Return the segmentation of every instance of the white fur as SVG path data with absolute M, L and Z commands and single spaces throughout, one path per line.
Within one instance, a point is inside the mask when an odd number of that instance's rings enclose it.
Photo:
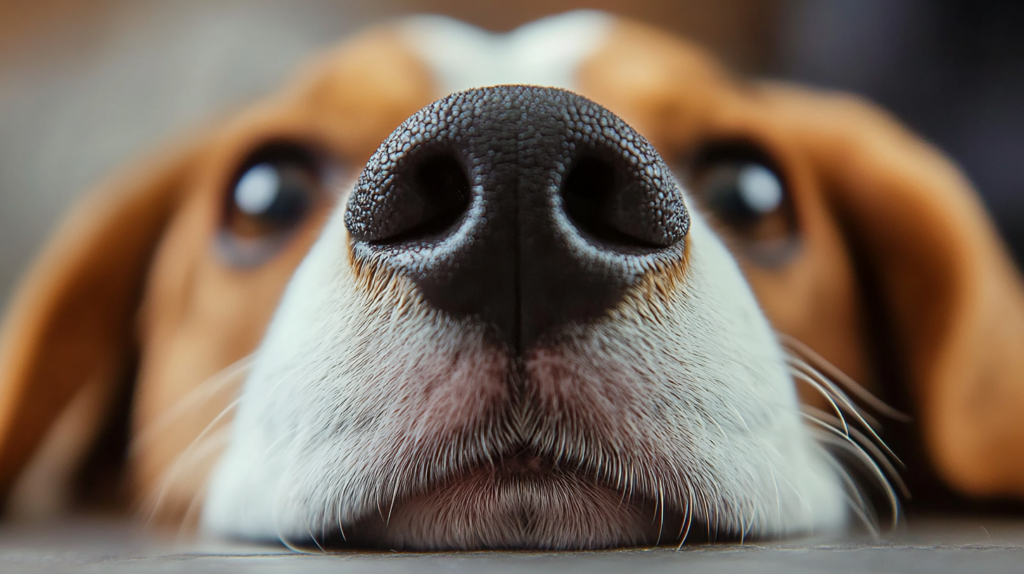
M 448 18 L 433 16 L 424 16 L 411 19 L 400 28 L 407 41 L 430 67 L 444 94 L 480 87 L 504 84 L 517 84 L 571 88 L 579 65 L 601 45 L 611 24 L 611 16 L 599 12 L 582 10 L 542 19 L 523 26 L 507 34 L 497 34 Z
M 204 527 L 216 532 L 254 538 L 304 538 L 338 523 L 345 527 L 391 510 L 391 503 L 433 488 L 464 471 L 501 457 L 520 440 L 639 496 L 662 498 L 667 509 L 710 523 L 728 532 L 771 537 L 836 527 L 844 520 L 844 496 L 837 478 L 800 422 L 794 388 L 776 341 L 729 254 L 696 214 L 689 234 L 690 250 L 684 287 L 664 301 L 633 294 L 604 321 L 571 331 L 574 342 L 557 353 L 528 359 L 527 399 L 517 402 L 513 413 L 502 408 L 513 403 L 502 373 L 503 361 L 482 344 L 481 329 L 470 322 L 454 322 L 427 308 L 408 281 L 385 273 L 368 289 L 358 284 L 349 264 L 340 210 L 294 277 L 256 359 L 235 424 L 233 440 L 214 477 L 204 511 Z M 586 540 L 569 539 L 564 545 L 605 546 L 624 542 L 592 535 Z M 556 381 L 544 373 L 553 360 L 574 376 Z M 418 547 L 448 547 L 459 541 L 431 539 L 421 532 Z M 564 413 L 550 411 L 560 395 Z
M 600 446 L 623 467 L 635 469 L 636 481 L 649 491 L 663 490 L 669 506 L 686 509 L 689 494 L 695 495 L 694 516 L 726 532 L 743 532 L 761 537 L 797 534 L 836 527 L 845 519 L 845 497 L 826 456 L 808 434 L 800 417 L 794 385 L 773 333 L 730 254 L 689 202 L 691 225 L 687 238 L 690 249 L 683 285 L 675 292 L 660 298 L 654 290 L 636 290 L 602 322 L 568 330 L 570 343 L 552 357 L 532 358 L 527 368 L 553 395 L 565 388 L 563 403 L 590 403 L 598 389 L 609 389 L 602 421 L 600 403 L 582 408 L 606 436 L 626 436 L 644 448 L 611 442 Z M 539 376 L 543 361 L 556 361 L 561 380 Z M 565 383 L 565 371 L 574 373 L 575 383 Z M 578 439 L 575 445 L 593 447 Z
M 690 203 L 689 256 L 676 288 L 656 271 L 601 321 L 565 330 L 564 344 L 525 356 L 522 380 L 508 380 L 509 359 L 485 344 L 482 327 L 471 320 L 453 320 L 429 308 L 410 281 L 371 264 L 353 270 L 340 207 L 291 281 L 245 385 L 230 444 L 213 477 L 202 516 L 205 529 L 234 536 L 289 539 L 314 537 L 339 524 L 348 535 L 372 522 L 391 545 L 424 548 L 499 546 L 596 547 L 640 542 L 637 517 L 608 506 L 605 494 L 583 488 L 563 496 L 581 481 L 601 483 L 629 498 L 655 500 L 661 515 L 691 516 L 729 532 L 774 537 L 836 527 L 845 521 L 845 499 L 839 479 L 801 422 L 794 385 L 775 337 L 733 259 Z M 604 17 L 587 12 L 541 21 L 500 38 L 441 18 L 417 19 L 403 28 L 437 70 L 447 91 L 504 82 L 571 87 L 572 70 L 596 45 L 607 22 Z M 489 468 L 523 445 L 570 470 L 570 477 L 502 492 L 480 498 L 459 491 L 440 501 L 422 502 L 423 497 L 474 469 Z M 537 515 L 542 529 L 525 533 L 494 517 L 525 509 Z M 494 504 L 494 515 L 479 516 L 484 503 Z

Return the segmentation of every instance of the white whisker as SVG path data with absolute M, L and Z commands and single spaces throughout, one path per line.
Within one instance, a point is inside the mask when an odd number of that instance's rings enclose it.
M 869 436 L 862 433 L 856 429 L 851 429 L 847 436 L 852 439 L 871 456 L 874 461 L 881 465 L 887 476 L 889 476 L 904 497 L 909 498 L 910 494 L 897 468 L 889 459 L 885 451 L 876 446 Z M 814 416 L 819 423 L 826 423 L 835 426 L 835 420 L 829 414 L 809 406 L 804 406 L 804 416 Z
M 226 446 L 230 438 L 230 427 L 223 427 L 212 433 L 206 432 L 213 427 L 208 427 L 202 434 L 193 441 L 185 451 L 178 455 L 162 476 L 155 493 L 146 499 L 153 502 L 144 502 L 143 507 L 149 506 L 150 510 L 147 522 L 152 522 L 159 513 L 168 494 L 178 478 L 189 466 L 203 460 L 207 456 L 217 453 Z
M 877 411 L 894 420 L 902 422 L 912 422 L 912 417 L 888 405 L 878 398 L 808 346 L 794 337 L 780 332 L 778 336 L 783 346 L 802 355 L 806 362 L 813 362 L 820 366 L 817 370 L 826 371 L 829 378 L 838 382 L 848 391 L 854 394 Z
M 863 426 L 869 433 L 873 435 L 879 445 L 887 451 L 889 455 L 898 461 L 898 457 L 893 453 L 875 431 L 874 426 L 878 426 L 877 422 L 869 421 L 867 416 L 835 385 L 814 368 L 801 360 L 797 359 L 797 367 L 803 372 L 813 377 L 825 387 L 829 392 L 830 396 L 834 397 L 839 400 L 840 404 L 845 405 L 848 413 L 853 415 Z
M 826 389 L 813 378 L 798 370 L 795 370 L 791 373 L 800 380 L 808 384 L 818 392 L 825 400 L 831 404 L 840 422 L 845 433 L 849 435 L 849 426 L 845 418 L 842 413 L 842 410 Z
M 253 361 L 253 355 L 247 355 L 196 386 L 174 403 L 151 422 L 134 437 L 129 447 L 129 456 L 141 451 L 152 442 L 156 436 L 197 405 L 206 403 L 216 394 L 229 388 L 233 384 L 241 384 L 239 378 L 243 378 L 248 373 Z
M 676 550 L 679 550 L 683 547 L 688 537 L 692 525 L 694 501 L 693 492 L 692 488 L 688 488 L 688 498 L 686 506 L 685 533 L 682 528 L 680 529 L 681 535 L 681 540 Z
M 854 455 L 877 480 L 881 489 L 886 496 L 893 514 L 894 523 L 898 520 L 899 510 L 899 502 L 895 491 L 878 462 L 870 455 L 868 451 L 849 436 L 841 432 L 830 424 L 812 415 L 805 413 L 803 417 L 839 439 L 829 440 L 827 436 L 818 437 L 818 440 L 842 448 Z
M 875 516 L 867 501 L 863 496 L 860 489 L 853 478 L 850 474 L 850 470 L 832 456 L 826 460 L 837 472 L 844 484 L 848 496 L 855 497 L 852 501 L 856 503 L 857 507 L 861 509 L 863 515 Z M 849 448 L 846 444 L 838 445 L 840 441 L 831 434 L 816 427 L 812 432 L 822 442 L 842 448 Z M 870 526 L 874 526 L 873 522 Z

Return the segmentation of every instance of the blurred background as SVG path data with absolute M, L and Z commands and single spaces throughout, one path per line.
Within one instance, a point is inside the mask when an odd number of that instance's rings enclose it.
M 497 3 L 468 0 L 289 1 L 249 0 L 0 0 L 0 307 L 6 301 L 17 278 L 76 196 L 113 170 L 190 127 L 219 116 L 274 89 L 303 57 L 369 24 L 414 11 L 448 14 L 494 30 L 507 30 L 537 17 L 581 7 L 594 7 L 628 15 L 683 34 L 711 49 L 736 70 L 751 75 L 781 78 L 857 92 L 880 103 L 957 160 L 977 186 L 1019 261 L 1024 261 L 1024 55 L 1024 2 L 1009 0 L 649 0 L 580 2 L 567 0 L 520 0 Z

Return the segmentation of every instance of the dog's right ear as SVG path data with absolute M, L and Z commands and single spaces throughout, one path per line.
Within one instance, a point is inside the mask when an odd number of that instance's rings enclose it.
M 793 88 L 775 87 L 768 93 L 773 118 L 798 140 L 817 173 L 825 199 L 842 226 L 848 241 L 863 259 L 865 285 L 872 284 L 888 333 L 884 344 L 897 350 L 907 385 L 906 390 L 930 460 L 942 478 L 961 493 L 979 497 L 1024 496 L 1024 312 L 1024 282 L 969 182 L 946 157 L 882 112 L 854 98 L 835 95 L 825 96 Z
M 188 182 L 200 146 L 189 143 L 136 168 L 88 195 L 71 213 L 39 257 L 16 293 L 0 330 L 0 500 L 6 499 L 15 480 L 33 455 L 56 420 L 79 392 L 91 385 L 112 386 L 122 375 L 133 354 L 136 315 L 150 258 L 174 207 Z

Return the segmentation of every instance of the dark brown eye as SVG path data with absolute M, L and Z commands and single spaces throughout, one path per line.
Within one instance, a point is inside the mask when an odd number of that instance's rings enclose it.
M 258 150 L 244 163 L 226 194 L 224 212 L 218 244 L 222 253 L 229 262 L 237 266 L 252 266 L 261 264 L 280 250 L 307 219 L 324 194 L 320 165 L 314 154 L 302 147 L 288 144 L 274 144 Z
M 785 263 L 798 248 L 798 233 L 791 199 L 784 179 L 770 158 L 753 146 L 744 144 L 730 144 L 707 148 L 696 157 L 687 171 L 689 187 L 716 227 L 733 245 L 739 248 L 755 263 L 768 266 L 777 266 Z

